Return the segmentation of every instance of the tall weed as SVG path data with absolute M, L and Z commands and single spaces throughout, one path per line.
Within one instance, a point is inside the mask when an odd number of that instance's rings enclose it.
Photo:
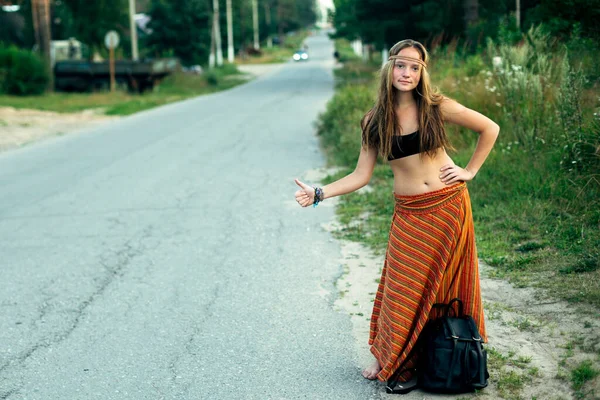
M 570 49 L 556 44 L 537 27 L 528 32 L 517 45 L 489 42 L 486 53 L 464 56 L 455 51 L 458 46 L 434 49 L 429 69 L 434 83 L 439 84 L 443 93 L 488 116 L 499 124 L 501 129 L 498 141 L 476 179 L 468 185 L 472 195 L 480 255 L 497 268 L 498 274 L 532 285 L 550 288 L 556 295 L 576 301 L 585 301 L 600 305 L 600 146 L 600 98 L 589 80 L 589 64 L 575 62 Z M 373 84 L 355 85 L 341 85 L 319 122 L 319 133 L 333 163 L 350 167 L 354 165 L 360 142 L 359 120 L 373 103 L 376 90 Z M 344 197 L 338 210 L 344 221 L 354 221 L 343 232 L 349 237 L 364 241 L 380 249 L 385 243 L 386 222 L 389 225 L 389 194 L 393 180 L 386 166 L 377 166 L 372 191 Z M 449 124 L 448 133 L 453 144 L 459 151 L 451 156 L 459 166 L 467 164 L 477 143 L 477 134 Z M 578 48 L 577 59 L 593 57 L 593 49 Z M 347 71 L 337 77 L 355 79 L 354 74 Z M 495 57 L 502 61 L 494 66 Z M 366 221 L 360 218 L 367 212 Z
M 560 73 L 560 65 L 553 63 L 546 51 L 545 41 L 549 40 L 541 30 L 533 28 L 527 34 L 528 39 L 519 46 L 513 46 L 505 44 L 496 45 L 492 41 L 488 41 L 487 54 L 492 67 L 495 84 L 501 97 L 500 101 L 503 112 L 503 131 L 507 133 L 510 141 L 516 141 L 532 149 L 540 143 L 544 144 L 552 136 L 556 123 L 556 115 L 552 107 L 556 89 L 555 84 L 555 79 Z
M 355 164 L 361 147 L 361 131 L 359 123 L 365 113 L 374 105 L 374 91 L 369 86 L 360 85 L 356 86 L 346 86 L 338 90 L 327 106 L 326 110 L 319 118 L 317 125 L 317 132 L 322 138 L 322 143 L 326 150 L 330 161 L 337 165 L 349 166 Z
M 576 70 L 571 67 L 566 56 L 562 64 L 563 74 L 558 99 L 558 114 L 560 118 L 562 131 L 561 136 L 563 147 L 561 164 L 570 171 L 578 171 L 584 173 L 588 171 L 598 171 L 600 156 L 600 132 L 597 127 L 600 117 L 597 112 L 588 127 L 584 126 L 584 117 L 581 103 L 584 78 L 580 70 Z

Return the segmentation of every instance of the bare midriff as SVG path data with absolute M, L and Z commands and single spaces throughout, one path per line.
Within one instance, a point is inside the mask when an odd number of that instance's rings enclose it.
M 446 185 L 440 178 L 441 173 L 440 168 L 447 164 L 455 164 L 442 147 L 435 152 L 433 157 L 423 154 L 417 154 L 402 158 L 390 161 L 389 163 L 394 175 L 394 193 L 400 195 L 416 195 L 438 190 L 448 187 L 453 185 Z

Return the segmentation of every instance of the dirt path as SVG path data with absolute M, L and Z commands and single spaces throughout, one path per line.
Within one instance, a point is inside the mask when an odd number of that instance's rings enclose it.
M 26 109 L 17 109 L 10 107 L 0 107 L 0 151 L 22 146 L 43 139 L 55 136 L 76 132 L 88 127 L 102 123 L 119 117 L 108 116 L 102 115 L 100 110 L 88 110 L 76 113 L 60 113 L 45 111 Z
M 587 384 L 578 394 L 571 387 L 571 369 L 585 360 L 595 360 L 600 352 L 600 334 L 597 310 L 582 306 L 576 306 L 542 297 L 539 292 L 531 288 L 515 288 L 505 281 L 489 278 L 490 267 L 481 263 L 481 286 L 486 315 L 486 325 L 489 338 L 490 360 L 490 386 L 476 397 L 484 399 L 506 398 L 511 399 L 554 399 L 597 398 L 600 394 L 599 379 Z M 350 314 L 361 367 L 368 365 L 373 362 L 367 344 L 372 303 L 383 263 L 383 256 L 376 256 L 359 243 L 343 241 L 342 246 L 342 257 L 340 261 L 346 272 L 337 282 L 338 300 L 334 303 L 339 310 Z M 452 396 L 430 395 L 418 391 L 402 398 L 411 399 L 443 398 L 447 399 L 470 398 L 471 395 Z M 335 224 L 324 227 L 329 230 L 336 229 Z M 384 394 L 384 398 L 396 398 Z
M 539 291 L 531 288 L 516 288 L 506 281 L 490 278 L 491 268 L 480 261 L 481 287 L 486 316 L 486 327 L 489 339 L 487 347 L 489 356 L 490 386 L 480 393 L 453 396 L 429 394 L 418 390 L 401 397 L 405 399 L 460 399 L 479 398 L 489 400 L 502 398 L 507 399 L 557 400 L 562 399 L 600 399 L 600 377 L 595 378 L 576 390 L 572 386 L 572 370 L 588 359 L 596 363 L 600 360 L 600 312 L 589 306 L 570 304 L 550 298 Z M 384 255 L 376 255 L 360 243 L 341 240 L 341 263 L 345 271 L 336 284 L 338 292 L 335 306 L 338 311 L 348 313 L 352 320 L 357 354 L 360 370 L 374 361 L 368 349 L 369 323 L 373 301 L 384 260 Z M 319 181 L 325 174 L 323 170 L 310 172 L 305 180 L 313 182 Z M 338 222 L 323 225 L 324 229 L 333 232 L 341 227 Z M 382 399 L 396 399 L 399 395 L 386 395 L 381 383 Z M 337 199 L 331 199 L 322 204 L 334 207 Z

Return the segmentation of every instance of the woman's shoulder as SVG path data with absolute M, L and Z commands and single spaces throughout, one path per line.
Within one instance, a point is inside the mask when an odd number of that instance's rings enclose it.
M 375 110 L 376 109 L 372 108 L 366 112 L 361 121 L 361 128 L 364 130 L 371 120 L 375 112 Z
M 465 110 L 464 106 L 455 100 L 441 94 L 441 98 L 439 103 L 439 107 L 441 111 L 443 116 L 445 117 L 459 113 Z

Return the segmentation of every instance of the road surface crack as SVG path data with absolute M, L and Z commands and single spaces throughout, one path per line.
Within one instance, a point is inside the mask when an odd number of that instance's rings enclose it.
M 39 339 L 37 343 L 27 349 L 23 350 L 16 356 L 4 363 L 0 368 L 0 376 L 12 367 L 21 365 L 38 350 L 42 348 L 47 348 L 67 340 L 70 336 L 77 328 L 83 319 L 85 312 L 97 299 L 101 297 L 112 283 L 124 275 L 127 266 L 138 256 L 143 254 L 144 250 L 143 244 L 145 240 L 151 236 L 152 231 L 152 227 L 148 226 L 143 232 L 136 245 L 132 245 L 133 238 L 124 243 L 121 248 L 109 256 L 100 261 L 106 272 L 93 292 L 75 308 L 73 320 L 71 324 L 63 331 L 48 335 L 49 337 Z M 48 313 L 49 306 L 48 302 L 49 298 L 47 297 L 43 300 L 38 317 L 31 323 L 34 325 L 43 320 Z M 18 388 L 14 390 L 4 397 L 0 397 L 0 400 L 5 399 Z M 4 395 L 0 391 L 0 396 Z

